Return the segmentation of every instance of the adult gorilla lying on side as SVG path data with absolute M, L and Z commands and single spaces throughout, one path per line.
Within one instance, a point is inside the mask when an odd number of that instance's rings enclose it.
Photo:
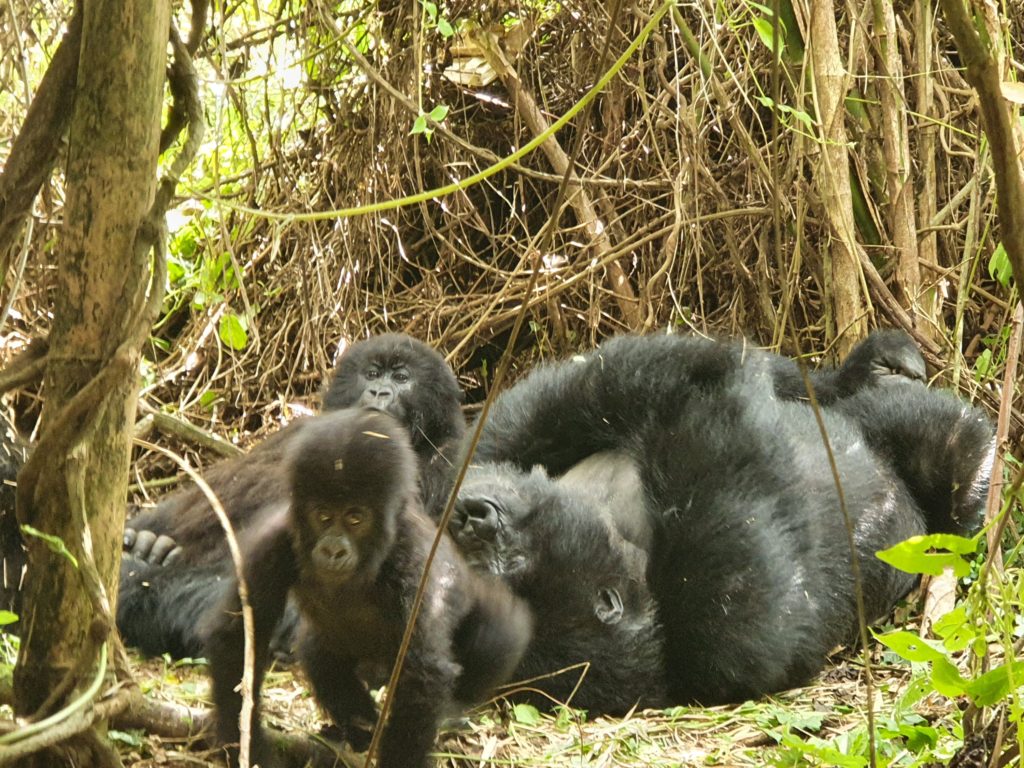
M 200 656 L 204 647 L 195 627 L 200 616 L 218 597 L 221 582 L 231 571 L 230 556 L 221 526 L 202 491 L 192 483 L 163 498 L 155 508 L 143 512 L 127 523 L 121 572 L 117 622 L 124 640 L 150 654 L 170 653 L 173 657 Z M 324 398 L 325 412 L 360 405 L 388 412 L 407 428 L 417 461 L 420 490 L 428 505 L 447 497 L 449 460 L 444 454 L 459 442 L 465 427 L 460 405 L 462 394 L 444 358 L 421 342 L 403 334 L 385 334 L 352 344 L 341 356 Z M 253 448 L 248 454 L 218 463 L 204 473 L 204 478 L 220 500 L 237 533 L 244 531 L 267 508 L 288 500 L 288 483 L 284 466 L 288 450 L 317 421 L 315 417 L 295 421 Z M 288 651 L 296 615 L 291 609 L 275 648 Z
M 478 453 L 487 460 L 471 470 L 450 529 L 472 565 L 502 575 L 533 608 L 538 632 L 522 663 L 530 673 L 593 662 L 572 702 L 596 712 L 620 712 L 635 704 L 731 702 L 806 683 L 822 666 L 830 648 L 853 639 L 857 623 L 847 538 L 838 497 L 814 415 L 808 405 L 778 399 L 777 358 L 725 344 L 673 337 L 615 339 L 583 358 L 538 369 L 496 401 Z M 905 386 L 865 389 L 831 401 L 824 414 L 854 532 L 869 620 L 878 619 L 912 586 L 914 579 L 879 562 L 873 553 L 917 533 L 971 530 L 981 514 L 993 446 L 991 425 L 981 413 L 945 394 L 905 380 Z M 563 697 L 576 682 L 561 677 L 539 687 Z M 630 638 L 658 639 L 643 656 L 632 657 Z M 625 652 L 593 654 L 587 650 L 612 638 Z M 623 566 L 648 556 L 642 575 Z M 567 616 L 562 606 L 578 606 L 579 615 Z M 619 680 L 640 682 L 617 689 Z M 571 542 L 591 542 L 577 551 Z

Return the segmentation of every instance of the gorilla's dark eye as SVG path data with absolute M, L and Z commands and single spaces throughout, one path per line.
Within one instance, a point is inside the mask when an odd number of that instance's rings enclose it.
M 410 378 L 408 373 L 404 371 L 395 371 L 392 378 L 399 383 L 403 383 L 407 382 Z
M 379 378 L 380 374 L 379 370 L 373 368 L 366 370 L 366 378 L 370 379 L 374 379 Z
M 362 510 L 349 510 L 345 516 L 345 520 L 348 526 L 353 527 L 357 527 L 361 525 L 366 517 Z

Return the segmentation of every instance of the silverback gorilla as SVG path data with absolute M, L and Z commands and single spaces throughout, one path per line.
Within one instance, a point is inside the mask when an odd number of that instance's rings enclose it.
M 230 557 L 221 526 L 200 489 L 191 484 L 163 498 L 155 508 L 142 512 L 127 524 L 117 617 L 118 626 L 125 641 L 150 654 L 170 653 L 173 657 L 198 656 L 203 650 L 196 628 L 199 616 L 212 604 L 229 569 Z M 383 334 L 354 344 L 341 356 L 324 397 L 325 411 L 363 405 L 388 412 L 407 428 L 417 461 L 420 488 L 428 508 L 447 497 L 448 459 L 444 454 L 458 444 L 465 427 L 460 405 L 463 396 L 449 367 L 439 354 L 422 343 L 404 334 Z M 246 530 L 263 510 L 288 499 L 288 483 L 283 466 L 288 450 L 317 421 L 315 417 L 296 421 L 255 446 L 248 454 L 218 463 L 204 473 L 204 478 L 220 500 L 237 533 Z M 280 640 L 281 650 L 287 650 L 294 612 Z
M 736 345 L 681 337 L 624 337 L 611 340 L 590 354 L 535 370 L 495 402 L 450 528 L 470 564 L 500 575 L 531 605 L 538 629 L 522 665 L 535 673 L 591 662 L 573 702 L 594 712 L 619 713 L 634 705 L 732 702 L 803 684 L 822 667 L 828 650 L 852 639 L 857 625 L 849 549 L 839 499 L 813 411 L 806 404 L 782 399 L 800 394 L 780 386 L 780 359 Z M 913 535 L 933 531 L 967 531 L 979 522 L 993 446 L 991 425 L 982 414 L 943 392 L 932 392 L 905 373 L 890 375 L 853 354 L 835 378 L 816 385 L 851 521 L 869 620 L 877 619 L 911 588 L 914 579 L 879 562 L 873 553 Z M 577 680 L 556 679 L 536 686 L 557 698 L 572 689 Z M 841 385 L 844 369 L 873 372 L 846 392 Z M 596 637 L 619 639 L 620 653 L 591 650 Z M 566 605 L 578 606 L 575 621 L 564 614 Z M 638 657 L 630 652 L 635 644 L 647 649 Z
M 271 634 L 283 614 L 290 592 L 300 608 L 299 654 L 316 698 L 351 741 L 360 725 L 375 720 L 375 706 L 360 675 L 364 663 L 393 664 L 437 529 L 420 508 L 414 457 L 400 424 L 385 413 L 355 408 L 325 415 L 313 420 L 292 445 L 288 461 L 291 502 L 263 512 L 252 525 L 244 556 L 244 572 L 254 619 L 256 654 L 254 700 L 258 700 Z M 441 717 L 455 713 L 457 705 L 479 701 L 511 675 L 530 637 L 529 613 L 500 580 L 468 570 L 447 536 L 443 536 L 430 570 L 422 605 L 381 743 L 380 768 L 426 767 Z M 241 697 L 237 690 L 243 669 L 243 631 L 237 582 L 227 581 L 223 602 L 204 618 L 220 743 L 238 743 Z M 251 725 L 253 759 L 263 766 L 273 766 L 273 755 L 263 739 L 256 708 Z

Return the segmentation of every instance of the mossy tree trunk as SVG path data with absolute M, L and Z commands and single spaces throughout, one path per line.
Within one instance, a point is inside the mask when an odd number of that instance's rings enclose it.
M 96 619 L 115 601 L 125 503 L 130 437 L 137 395 L 139 351 L 153 298 L 146 293 L 163 290 L 163 285 L 150 286 L 150 253 L 139 234 L 155 194 L 160 120 L 169 29 L 169 5 L 159 0 L 96 0 L 84 4 L 83 32 L 66 170 L 67 194 L 56 284 L 39 445 L 19 481 L 18 520 L 62 541 L 78 564 L 29 535 L 29 564 L 25 592 L 22 644 L 15 673 L 15 701 L 18 716 L 49 716 L 86 688 L 96 675 L 100 650 L 110 625 Z M 25 762 L 37 765 L 114 765 L 119 759 L 94 729 Z

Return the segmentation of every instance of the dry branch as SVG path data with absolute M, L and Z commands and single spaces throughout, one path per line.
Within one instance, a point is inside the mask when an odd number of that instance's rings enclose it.
M 601 219 L 594 202 L 571 167 L 569 158 L 559 144 L 555 136 L 550 136 L 541 147 L 555 171 L 567 179 L 567 199 L 572 206 L 597 259 L 603 259 L 612 248 L 606 225 Z M 513 98 L 518 112 L 534 137 L 543 134 L 550 126 L 530 94 L 524 89 L 520 77 L 498 44 L 495 36 L 481 37 L 480 45 L 488 62 Z M 641 327 L 642 321 L 636 297 L 625 270 L 617 261 L 609 260 L 606 267 L 606 280 L 629 328 L 637 329 Z

